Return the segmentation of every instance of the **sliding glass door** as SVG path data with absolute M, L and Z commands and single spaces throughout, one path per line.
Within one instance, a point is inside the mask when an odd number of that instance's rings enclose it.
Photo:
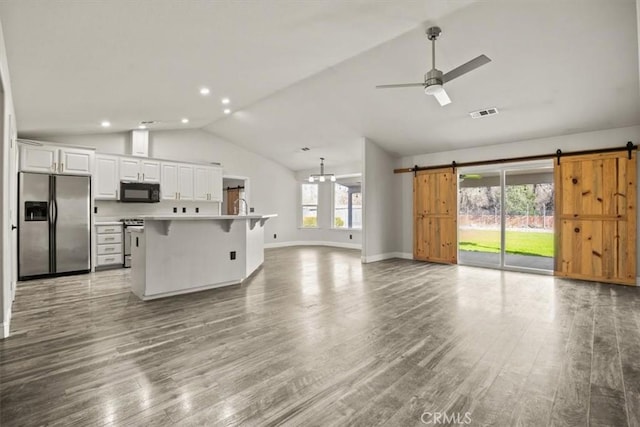
M 553 216 L 554 212 L 553 197 L 553 162 L 546 161 L 506 164 L 496 166 L 472 168 L 461 168 L 458 172 L 458 259 L 460 264 L 520 270 L 547 272 L 553 271 L 554 247 Z
M 501 237 L 502 200 L 501 177 L 499 171 L 475 168 L 466 170 L 459 173 L 458 196 L 458 263 L 463 264 L 468 264 L 495 267 L 500 267 L 501 263 L 502 242 Z

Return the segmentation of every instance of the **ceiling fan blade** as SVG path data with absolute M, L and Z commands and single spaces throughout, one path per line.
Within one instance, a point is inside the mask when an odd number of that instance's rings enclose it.
M 443 82 L 448 82 L 481 66 L 491 62 L 491 59 L 484 55 L 480 55 L 464 64 L 444 74 L 442 78 Z
M 444 106 L 450 103 L 451 103 L 451 101 L 448 95 L 444 89 L 443 87 L 441 90 L 435 93 L 434 92 L 434 96 L 440 104 L 442 106 Z
M 379 89 L 382 88 L 392 88 L 411 87 L 422 87 L 426 84 L 422 83 L 408 83 L 404 84 L 399 84 L 379 85 L 375 87 Z

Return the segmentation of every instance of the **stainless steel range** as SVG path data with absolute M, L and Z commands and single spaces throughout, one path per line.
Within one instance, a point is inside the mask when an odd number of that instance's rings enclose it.
M 136 228 L 140 229 L 144 227 L 144 220 L 137 218 L 128 218 L 119 220 L 123 223 L 124 243 L 124 262 L 123 266 L 126 268 L 131 268 L 131 229 Z

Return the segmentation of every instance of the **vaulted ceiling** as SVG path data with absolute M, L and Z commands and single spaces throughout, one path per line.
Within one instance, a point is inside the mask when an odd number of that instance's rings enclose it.
M 327 157 L 327 165 L 359 160 L 362 136 L 370 137 L 392 153 L 409 155 L 585 131 L 640 124 L 640 102 L 636 5 L 634 0 L 592 0 L 448 1 L 442 0 L 348 1 L 333 0 L 307 1 L 188 2 L 156 0 L 94 2 L 27 0 L 2 0 L 0 7 L 20 135 L 31 137 L 121 131 L 135 128 L 142 120 L 155 120 L 151 130 L 199 127 L 297 170 L 316 166 L 320 156 Z M 444 31 L 436 46 L 437 67 L 445 72 L 484 52 L 493 62 L 445 85 L 453 103 L 442 107 L 419 88 L 376 90 L 378 84 L 422 81 L 430 65 L 429 45 L 423 31 L 430 23 L 440 25 Z M 473 120 L 467 113 L 486 107 L 498 107 L 499 115 Z M 221 97 L 230 97 L 232 114 L 224 115 Z M 98 124 L 106 118 L 113 123 L 109 130 L 102 130 Z M 197 91 L 205 85 L 212 93 L 204 98 Z M 191 120 L 186 126 L 179 121 L 184 116 Z

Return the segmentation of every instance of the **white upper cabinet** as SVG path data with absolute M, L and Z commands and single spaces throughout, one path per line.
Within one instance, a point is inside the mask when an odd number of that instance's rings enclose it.
M 93 169 L 92 165 L 95 152 L 88 150 L 61 148 L 59 152 L 59 165 L 58 169 L 60 173 L 86 175 L 91 174 Z
M 178 200 L 178 163 L 161 162 L 161 196 L 162 200 Z
M 155 182 L 160 182 L 161 179 L 160 162 L 155 160 L 135 158 L 136 157 L 120 157 L 120 179 L 126 181 Z
M 209 182 L 210 176 L 210 168 L 203 166 L 194 166 L 194 200 L 199 201 L 208 201 L 210 193 L 210 186 Z
M 148 130 L 133 130 L 131 140 L 132 146 L 132 150 L 131 154 L 134 156 L 148 157 L 149 150 L 148 149 L 149 146 L 148 141 L 149 137 Z
M 142 159 L 140 162 L 141 166 L 142 182 L 160 182 L 160 162 L 153 160 Z
M 139 181 L 141 176 L 140 171 L 140 159 L 135 158 L 121 157 L 119 165 L 120 180 L 127 181 Z
M 163 200 L 194 200 L 194 165 L 169 162 L 161 162 L 161 192 Z
M 94 187 L 95 199 L 100 200 L 118 200 L 119 180 L 119 173 L 118 169 L 119 163 L 119 157 L 97 154 L 95 160 L 95 168 Z
M 180 164 L 178 167 L 178 200 L 194 200 L 194 167 L 191 165 Z
M 216 202 L 223 202 L 223 172 L 221 167 L 213 167 L 210 171 L 210 176 L 209 180 L 210 184 L 210 195 L 209 200 Z
M 222 202 L 222 170 L 220 167 L 210 166 L 194 166 L 194 200 L 201 201 Z
M 44 145 L 40 146 L 21 145 L 20 150 L 20 170 L 27 172 L 35 172 L 88 175 L 92 174 L 94 151 L 88 150 L 69 148 L 62 148 Z
M 36 146 L 22 145 L 20 148 L 20 170 L 23 171 L 39 172 L 54 173 L 57 171 L 58 155 L 59 148 L 57 148 L 46 146 Z

